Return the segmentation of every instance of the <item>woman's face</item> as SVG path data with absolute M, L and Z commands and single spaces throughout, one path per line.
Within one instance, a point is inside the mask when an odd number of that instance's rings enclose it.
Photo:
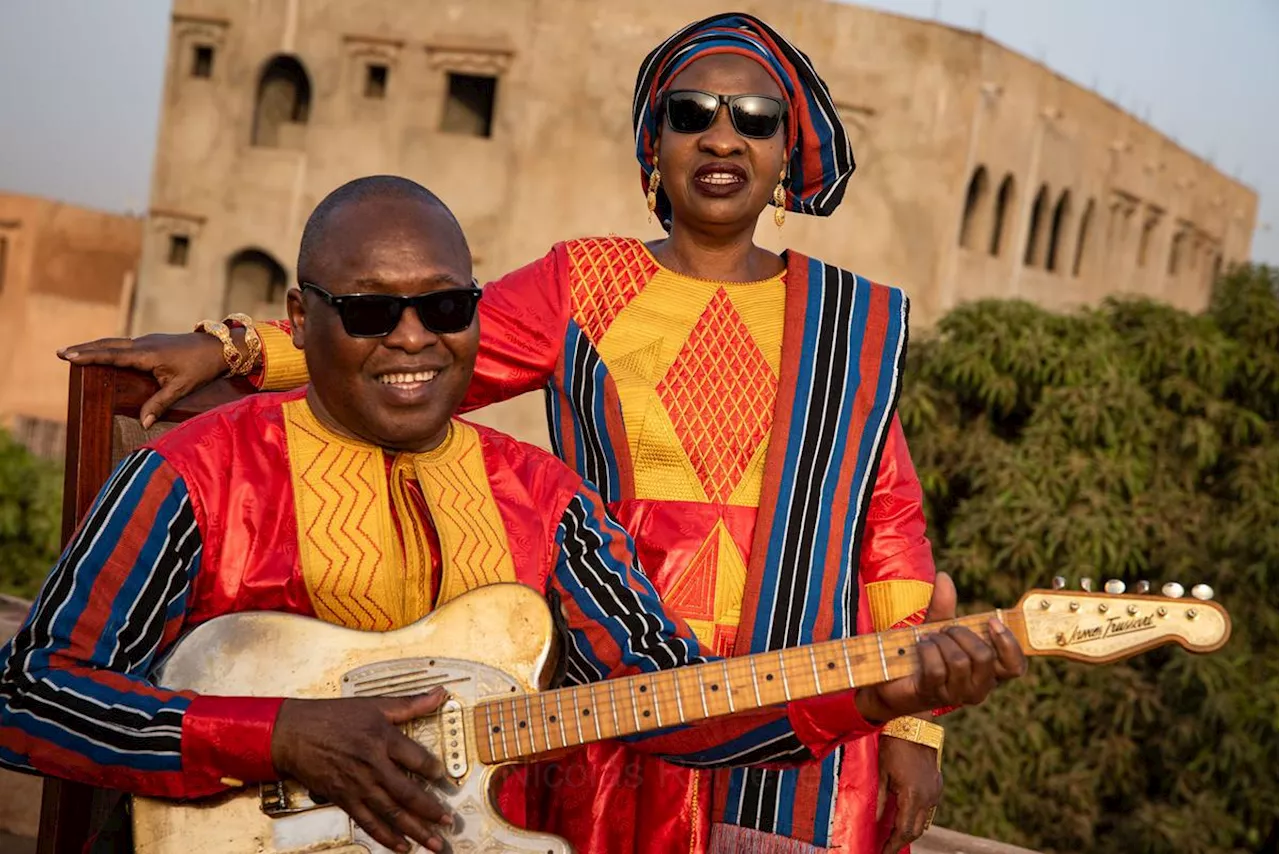
M 659 137 L 658 160 L 662 185 L 671 201 L 674 222 L 701 227 L 752 227 L 772 196 L 783 169 L 787 136 L 785 121 L 770 139 L 743 138 L 734 128 L 727 108 L 722 105 L 709 129 L 699 133 L 683 133 L 672 130 L 664 117 Z M 697 59 L 672 80 L 666 91 L 693 89 L 721 95 L 755 94 L 787 100 L 767 71 L 760 64 L 739 55 L 719 54 Z

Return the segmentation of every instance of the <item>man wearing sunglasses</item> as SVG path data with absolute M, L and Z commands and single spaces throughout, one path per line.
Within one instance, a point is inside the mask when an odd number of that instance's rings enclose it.
M 326 198 L 307 223 L 299 255 L 300 288 L 287 295 L 293 340 L 304 353 L 312 382 L 296 392 L 257 395 L 186 422 L 121 463 L 49 578 L 24 627 L 0 657 L 0 764 L 151 796 L 193 798 L 260 781 L 291 777 L 343 809 L 379 843 L 406 852 L 411 839 L 439 852 L 450 815 L 405 773 L 437 778 L 441 764 L 396 726 L 437 709 L 443 693 L 401 698 L 313 700 L 196 696 L 165 691 L 148 681 L 149 670 L 184 630 L 221 614 L 249 610 L 291 611 L 361 630 L 389 630 L 408 624 L 471 588 L 514 580 L 542 590 L 564 623 L 566 681 L 586 682 L 707 660 L 688 625 L 667 613 L 635 561 L 634 543 L 583 479 L 547 453 L 454 418 L 472 376 L 479 339 L 469 248 L 452 214 L 427 190 L 402 178 L 380 177 L 352 181 Z M 1021 652 L 1007 636 L 999 658 L 969 632 L 948 630 L 921 643 L 925 667 L 911 679 L 644 737 L 632 746 L 695 766 L 807 762 L 854 738 L 878 732 L 875 722 L 935 707 L 945 695 L 982 699 L 1008 667 L 1021 667 Z M 520 823 L 525 794 L 517 776 L 504 799 L 505 813 Z

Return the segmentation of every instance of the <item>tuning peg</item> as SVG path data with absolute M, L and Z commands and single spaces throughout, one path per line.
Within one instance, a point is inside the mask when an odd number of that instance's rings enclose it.
M 1091 578 L 1082 578 L 1080 582 L 1080 586 L 1083 591 L 1088 592 L 1092 592 L 1093 583 Z
M 1168 582 L 1162 586 L 1161 591 L 1165 597 L 1175 599 L 1184 597 L 1184 588 L 1179 582 Z
M 1119 595 L 1125 592 L 1126 586 L 1124 582 L 1118 579 L 1110 579 L 1104 584 L 1104 589 L 1107 594 L 1114 595 Z
M 1146 580 L 1140 580 L 1135 585 L 1134 592 L 1141 595 L 1144 595 L 1148 593 L 1150 589 L 1150 582 Z
M 1191 595 L 1198 600 L 1206 601 L 1213 598 L 1214 592 L 1210 586 L 1205 584 L 1195 584 L 1191 590 Z
M 1066 586 L 1066 579 L 1062 576 L 1055 576 L 1052 580 L 1051 585 L 1053 590 L 1063 590 Z

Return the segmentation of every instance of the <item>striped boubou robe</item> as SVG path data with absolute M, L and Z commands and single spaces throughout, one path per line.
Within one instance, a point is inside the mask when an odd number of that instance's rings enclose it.
M 558 244 L 546 257 L 486 287 L 481 304 L 481 351 L 468 405 L 475 407 L 544 387 L 554 450 L 597 488 L 636 541 L 640 562 L 669 608 L 684 617 L 706 646 L 725 655 L 763 651 L 921 621 L 935 574 L 921 510 L 922 494 L 894 411 L 907 338 L 907 301 L 903 293 L 790 251 L 783 274 L 762 282 L 732 283 L 693 279 L 663 268 L 638 239 L 602 238 Z M 875 812 L 878 792 L 877 740 L 862 738 L 796 770 L 757 769 L 720 774 L 679 768 L 611 745 L 595 746 L 543 775 L 557 784 L 535 814 L 539 822 L 590 854 L 685 851 L 877 852 Z M 296 382 L 305 374 L 282 331 L 268 327 L 263 383 L 272 388 Z M 767 761 L 740 748 L 735 760 Z

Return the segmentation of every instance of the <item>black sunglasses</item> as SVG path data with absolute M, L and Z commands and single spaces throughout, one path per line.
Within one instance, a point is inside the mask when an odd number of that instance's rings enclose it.
M 696 90 L 674 90 L 666 94 L 664 103 L 667 123 L 672 130 L 682 133 L 702 133 L 712 126 L 722 104 L 728 108 L 732 124 L 737 133 L 745 138 L 770 139 L 778 130 L 787 111 L 787 102 L 769 96 L 745 94 L 732 96 Z
M 404 310 L 411 306 L 416 310 L 423 326 L 433 333 L 444 334 L 460 332 L 468 328 L 472 323 L 482 292 L 474 283 L 471 287 L 446 289 L 413 296 L 399 296 L 383 294 L 358 294 L 334 295 L 312 283 L 300 282 L 300 289 L 313 291 L 327 304 L 337 311 L 345 331 L 349 336 L 357 338 L 374 338 L 388 336 L 398 325 Z

